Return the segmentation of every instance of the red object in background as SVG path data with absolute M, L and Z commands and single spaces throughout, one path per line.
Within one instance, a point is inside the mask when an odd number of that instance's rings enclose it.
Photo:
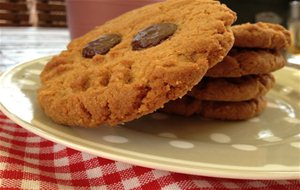
M 67 9 L 67 13 L 68 25 L 72 39 L 79 37 L 98 25 L 100 25 L 107 21 L 116 17 L 123 13 L 142 6 L 153 3 L 158 2 L 163 0 L 66 0 Z

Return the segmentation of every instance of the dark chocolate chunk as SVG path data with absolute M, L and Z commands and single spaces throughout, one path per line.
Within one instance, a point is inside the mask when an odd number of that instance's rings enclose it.
M 82 56 L 86 58 L 91 58 L 98 54 L 104 55 L 109 52 L 109 50 L 121 42 L 122 39 L 120 35 L 116 34 L 106 34 L 95 40 L 89 43 L 84 47 L 82 52 Z
M 140 50 L 158 45 L 159 44 L 170 37 L 175 33 L 177 29 L 177 25 L 176 24 L 168 23 L 160 23 L 151 26 L 138 32 L 134 37 L 132 43 L 132 49 L 135 50 Z

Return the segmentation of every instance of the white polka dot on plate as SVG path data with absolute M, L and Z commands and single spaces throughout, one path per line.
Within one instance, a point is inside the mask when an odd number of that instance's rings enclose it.
M 186 141 L 176 140 L 172 140 L 174 141 L 170 141 L 169 144 L 174 147 L 184 149 L 189 149 L 194 148 L 194 144 L 191 143 Z
M 27 73 L 35 75 L 40 75 L 41 71 L 42 70 L 33 69 L 29 69 L 31 70 L 26 70 Z
M 267 105 L 267 107 L 274 108 L 279 108 L 281 107 L 277 104 L 270 102 L 268 102 Z
M 294 136 L 296 138 L 300 138 L 300 133 Z
M 294 91 L 294 88 L 290 87 L 284 87 L 286 88 L 282 88 L 281 91 L 286 94 L 289 94 Z
M 290 123 L 299 124 L 300 124 L 300 119 L 289 117 L 285 117 L 284 120 Z
M 124 137 L 120 136 L 112 135 L 107 135 L 109 136 L 104 136 L 103 139 L 108 142 L 115 143 L 124 143 L 128 142 L 128 139 Z
M 296 148 L 299 148 L 300 150 L 300 142 L 293 142 L 291 143 L 290 144 L 290 145 Z
M 268 136 L 270 137 L 262 138 L 260 139 L 267 142 L 277 142 L 282 141 L 282 138 L 274 136 Z
M 161 113 L 155 113 L 151 114 L 151 117 L 156 120 L 163 120 L 168 119 L 168 115 Z
M 224 134 L 218 133 L 214 133 L 210 135 L 211 140 L 212 140 L 219 143 L 229 143 L 231 140 L 232 139 L 228 136 Z
M 36 82 L 31 80 L 26 79 L 22 79 L 18 81 L 20 84 L 27 85 L 36 85 Z
M 296 72 L 292 74 L 295 75 L 293 76 L 300 77 L 300 73 L 298 72 Z
M 260 122 L 261 121 L 260 118 L 256 117 L 251 119 L 247 120 L 250 122 Z
M 257 150 L 257 147 L 252 145 L 242 144 L 233 144 L 232 147 L 233 147 L 240 150 L 247 151 L 253 151 Z
M 161 137 L 172 138 L 177 138 L 177 136 L 175 134 L 166 132 L 162 132 L 164 133 L 160 133 L 157 135 Z

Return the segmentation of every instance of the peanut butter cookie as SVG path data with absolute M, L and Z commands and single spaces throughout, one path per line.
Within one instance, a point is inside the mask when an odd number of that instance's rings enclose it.
M 65 125 L 87 127 L 95 127 L 102 124 L 117 125 L 135 119 L 152 112 L 163 106 L 167 102 L 183 96 L 195 85 L 199 82 L 208 69 L 223 59 L 233 45 L 233 34 L 229 26 L 237 19 L 235 13 L 217 1 L 209 0 L 169 0 L 154 4 L 137 9 L 120 16 L 94 29 L 85 35 L 73 41 L 68 45 L 68 49 L 52 59 L 45 67 L 41 75 L 41 87 L 38 91 L 38 100 L 45 113 L 56 122 Z

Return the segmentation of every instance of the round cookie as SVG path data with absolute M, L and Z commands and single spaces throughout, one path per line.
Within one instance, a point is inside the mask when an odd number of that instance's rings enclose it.
M 233 34 L 229 26 L 237 19 L 235 13 L 217 1 L 207 0 L 168 0 L 163 2 L 150 5 L 131 11 L 96 28 L 80 38 L 74 40 L 68 45 L 68 49 L 52 59 L 45 67 L 41 75 L 42 86 L 38 91 L 38 100 L 45 113 L 56 122 L 65 125 L 87 127 L 95 127 L 102 124 L 117 125 L 135 119 L 152 112 L 163 106 L 168 101 L 185 95 L 195 85 L 199 82 L 208 69 L 223 59 L 233 45 Z
M 263 74 L 273 72 L 285 66 L 286 61 L 283 55 L 277 50 L 267 50 L 255 49 L 257 50 L 247 49 L 233 48 L 223 60 L 219 63 L 207 71 L 206 76 L 213 77 L 240 77 L 246 75 L 259 74 Z
M 184 98 L 169 102 L 165 106 L 161 111 L 166 113 L 177 114 L 177 115 L 190 116 L 196 114 L 200 115 L 207 118 L 225 120 L 230 120 L 234 121 L 250 119 L 262 113 L 268 103 L 261 97 L 253 99 L 247 101 L 235 102 L 230 102 L 208 101 L 203 101 L 197 100 L 191 97 L 185 96 Z
M 289 32 L 283 26 L 276 24 L 259 22 L 257 23 L 251 24 L 249 23 L 238 25 L 233 26 L 232 29 L 234 33 L 235 40 L 234 45 L 234 47 L 253 48 L 276 49 L 284 49 L 288 48 L 291 44 L 291 36 Z
M 224 101 L 230 101 L 235 102 L 248 100 L 262 96 L 263 96 L 273 87 L 275 83 L 275 77 L 271 74 L 265 74 L 261 75 L 249 75 L 238 78 L 214 78 L 206 77 L 188 93 L 188 95 L 200 100 Z

